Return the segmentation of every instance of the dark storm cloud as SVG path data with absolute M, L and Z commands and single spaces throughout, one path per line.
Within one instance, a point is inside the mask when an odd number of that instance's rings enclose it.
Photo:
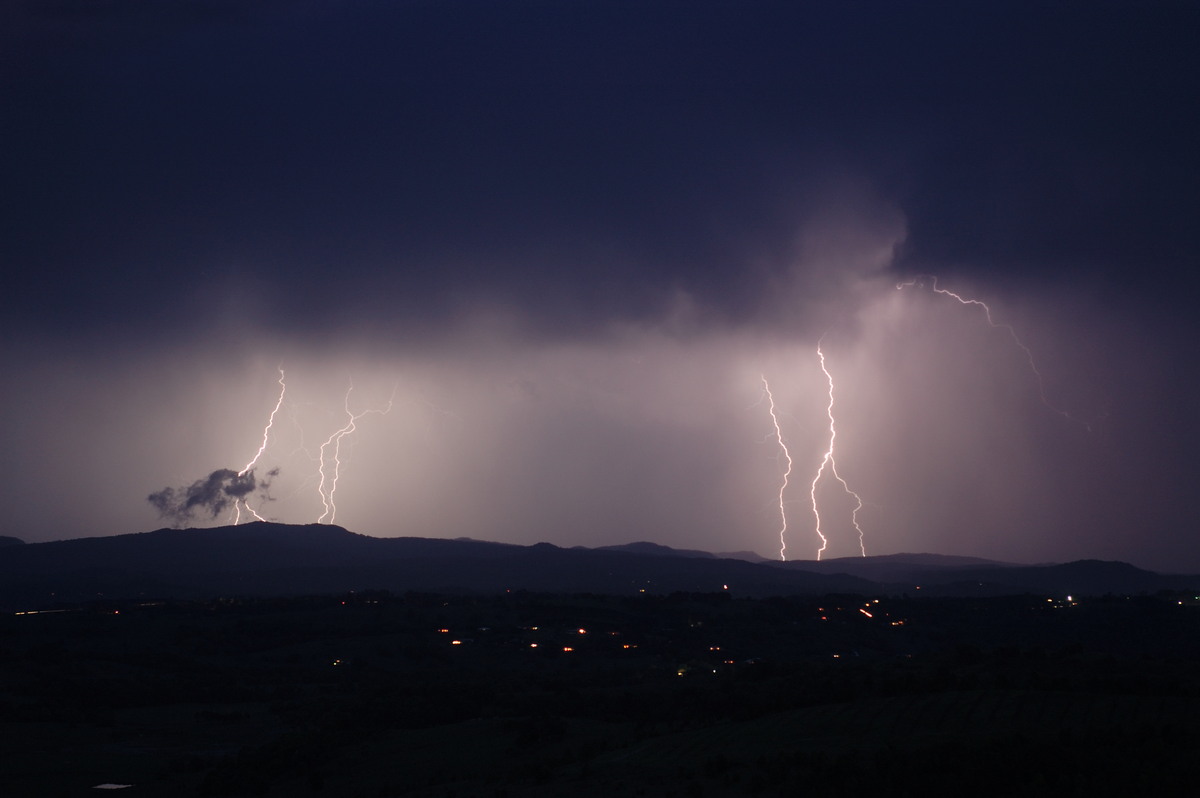
M 780 468 L 761 403 L 761 376 L 769 375 L 797 460 L 795 549 L 811 556 L 804 476 L 825 443 L 825 387 L 813 348 L 821 335 L 838 388 L 840 469 L 862 493 L 871 551 L 937 550 L 1014 559 L 1101 556 L 1199 561 L 1190 493 L 1200 435 L 1189 402 L 1198 390 L 1195 300 L 1200 185 L 1200 65 L 1193 41 L 1200 7 L 1186 2 L 1102 3 L 464 2 L 352 2 L 15 3 L 0 8 L 0 259 L 7 279 L 0 300 L 1 405 L 16 455 L 0 480 L 33 497 L 68 448 L 81 501 L 67 508 L 27 502 L 8 516 L 17 537 L 129 531 L 150 522 L 143 497 L 169 474 L 194 475 L 252 455 L 277 396 L 276 365 L 288 368 L 288 400 L 271 431 L 267 455 L 287 465 L 271 510 L 288 522 L 322 517 L 316 444 L 345 424 L 345 385 L 354 379 L 353 405 L 400 382 L 395 409 L 347 439 L 337 518 L 361 531 L 582 544 L 644 538 L 695 548 L 773 550 Z M 927 290 L 895 291 L 902 278 L 934 273 L 944 287 L 987 300 L 1034 354 L 1053 405 L 1098 422 L 1090 434 L 1045 408 L 1023 353 L 976 313 Z M 240 489 L 226 474 L 155 493 L 160 507 L 204 517 L 232 510 Z M 104 413 L 78 413 L 81 396 Z
M 149 495 L 147 499 L 161 517 L 176 523 L 190 521 L 199 513 L 215 518 L 258 490 L 266 499 L 271 479 L 279 474 L 279 469 L 272 469 L 268 474 L 268 480 L 258 480 L 253 469 L 242 473 L 228 469 L 219 469 L 185 487 L 167 487 Z
M 797 222 L 825 202 L 824 188 L 848 173 L 872 185 L 910 219 L 899 268 L 983 270 L 1019 278 L 1101 269 L 1110 275 L 1146 261 L 1177 262 L 1195 249 L 1197 156 L 1185 131 L 1195 129 L 1197 80 L 1189 35 L 1196 12 L 1176 3 L 1127 8 L 1093 4 L 895 5 L 528 3 L 277 5 L 252 13 L 205 1 L 134 14 L 123 4 L 88 5 L 103 27 L 78 25 L 79 3 L 16 14 L 8 39 L 34 27 L 44 47 L 21 51 L 5 82 L 5 259 L 19 275 L 3 302 L 7 320 L 50 326 L 206 327 L 243 313 L 290 332 L 445 322 L 480 300 L 517 307 L 535 328 L 590 332 L 613 318 L 652 320 L 681 288 L 731 322 L 754 321 L 763 295 L 790 265 Z

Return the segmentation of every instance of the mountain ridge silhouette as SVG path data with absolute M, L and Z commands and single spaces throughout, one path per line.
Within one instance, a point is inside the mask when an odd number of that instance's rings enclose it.
M 241 525 L 195 529 L 159 529 L 147 532 L 0 547 L 0 608 L 17 609 L 112 599 L 161 598 L 204 599 L 226 595 L 275 596 L 371 590 L 488 593 L 516 590 L 535 592 L 620 594 L 723 591 L 745 597 L 839 593 L 965 596 L 1037 593 L 1057 597 L 1190 589 L 1200 586 L 1200 577 L 1156 574 L 1125 563 L 1092 560 L 1031 566 L 936 554 L 901 554 L 816 561 L 755 561 L 694 550 L 679 550 L 648 542 L 593 548 L 563 548 L 547 543 L 523 545 L 476 540 L 409 537 L 377 538 L 322 524 L 293 525 L 258 521 Z

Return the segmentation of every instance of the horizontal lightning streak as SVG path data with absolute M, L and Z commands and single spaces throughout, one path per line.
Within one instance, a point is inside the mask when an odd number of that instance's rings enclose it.
M 957 293 L 938 287 L 938 278 L 933 275 L 922 275 L 897 284 L 898 290 L 917 285 L 923 285 L 928 278 L 932 292 L 950 297 L 964 305 L 973 305 L 982 308 L 987 322 L 991 328 L 1005 330 L 1009 335 L 1016 346 L 1024 353 L 1030 369 L 1035 378 L 1041 402 L 1051 411 L 1070 421 L 1081 425 L 1090 432 L 1092 427 L 1089 423 L 1054 405 L 1046 395 L 1043 377 L 1037 366 L 1032 352 L 1019 337 L 1013 327 L 1006 323 L 999 323 L 994 320 L 990 307 L 983 301 L 971 298 L 966 298 Z

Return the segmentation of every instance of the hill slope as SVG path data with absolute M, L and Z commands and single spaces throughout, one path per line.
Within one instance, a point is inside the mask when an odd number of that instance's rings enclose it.
M 238 526 L 203 529 L 163 529 L 144 533 L 3 547 L 0 551 L 0 607 L 18 609 L 102 599 L 155 598 L 207 598 L 220 595 L 273 596 L 370 590 L 498 593 L 505 590 L 616 594 L 729 591 L 740 596 L 846 593 L 917 593 L 921 595 L 996 595 L 1034 593 L 1053 596 L 1147 592 L 1200 587 L 1200 577 L 1165 577 L 1122 563 L 1083 561 L 1063 565 L 1018 566 L 975 559 L 906 554 L 816 562 L 758 563 L 645 543 L 594 549 L 564 549 L 546 543 L 524 546 L 463 539 L 373 538 L 328 525 L 291 525 L 256 522 Z

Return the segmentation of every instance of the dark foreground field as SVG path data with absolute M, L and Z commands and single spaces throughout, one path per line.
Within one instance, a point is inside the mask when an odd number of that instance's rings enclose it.
M 864 596 L 753 600 L 712 593 L 630 598 L 517 594 L 482 597 L 378 594 L 310 598 L 114 604 L 0 617 L 0 794 L 18 796 L 100 795 L 97 784 L 128 784 L 117 795 L 541 796 L 920 795 L 1167 795 L 1200 782 L 1197 665 L 1200 661 L 1200 611 L 1190 596 L 1112 597 L 1079 601 L 1041 597 L 918 600 Z

